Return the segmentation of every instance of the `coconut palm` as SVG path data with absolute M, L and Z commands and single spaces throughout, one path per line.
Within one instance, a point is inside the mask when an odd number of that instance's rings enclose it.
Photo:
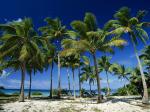
M 82 65 L 83 64 L 80 59 L 82 55 L 83 50 L 76 48 L 72 48 L 75 46 L 71 46 L 74 44 L 72 43 L 76 44 L 78 42 L 74 40 L 74 43 L 72 39 L 71 41 L 73 42 L 70 42 L 70 39 L 66 39 L 62 40 L 62 43 L 61 43 L 63 50 L 60 54 L 61 56 L 65 57 L 69 57 L 73 55 L 76 55 L 74 56 L 79 58 L 78 67 L 78 73 L 79 85 L 79 89 L 80 93 L 79 93 L 81 97 L 81 88 L 80 73 L 80 69 L 82 68 L 80 68 Z M 69 31 L 67 32 L 70 38 L 74 39 L 77 35 L 76 33 L 72 31 Z
M 141 55 L 140 54 L 140 59 L 143 61 L 144 65 L 145 67 L 146 65 L 146 70 L 147 68 L 149 75 L 150 73 L 150 46 L 146 46 L 143 51 Z
M 82 70 L 81 68 L 82 71 L 80 75 L 81 75 L 80 81 L 81 79 L 82 83 L 85 81 L 89 81 L 90 92 L 92 92 L 91 86 L 93 83 L 93 86 L 96 79 L 95 72 L 94 71 L 94 67 L 92 66 L 90 66 L 90 58 L 89 58 L 86 56 L 82 56 L 83 61 L 82 64 Z
M 54 61 L 56 54 L 55 49 L 55 45 L 52 44 L 52 38 L 51 37 L 43 36 L 42 37 L 40 41 L 42 41 L 42 47 L 43 45 L 42 50 L 43 54 L 44 52 L 45 58 L 47 63 L 44 64 L 46 64 L 46 68 L 48 68 L 50 65 L 51 70 L 50 71 L 50 90 L 49 97 L 52 98 L 53 83 L 53 75 Z
M 131 74 L 131 70 L 130 69 L 125 67 L 124 65 L 114 64 L 113 64 L 111 68 L 110 68 L 113 73 L 118 76 L 118 78 L 122 80 L 125 79 L 128 81 L 129 81 L 129 75 Z M 126 87 L 127 93 L 129 96 L 129 93 L 126 86 L 126 82 L 124 85 L 125 89 Z
M 31 19 L 27 18 L 26 18 L 21 21 L 15 21 L 0 25 L 0 28 L 3 32 L 3 34 L 1 38 L 2 43 L 0 49 L 0 58 L 6 61 L 16 61 L 21 70 L 22 74 L 21 83 L 21 91 L 19 99 L 20 102 L 24 101 L 24 83 L 26 71 L 26 65 L 32 56 L 38 54 L 39 51 L 40 53 L 40 50 L 37 44 L 36 43 L 37 35 L 33 28 L 33 25 Z
M 111 57 L 103 56 L 98 60 L 98 63 L 99 67 L 103 69 L 105 71 L 107 80 L 107 95 L 110 95 L 110 85 L 109 80 L 108 71 L 110 74 L 111 70 L 110 70 L 112 66 L 113 66 L 110 62 Z
M 131 73 L 130 80 L 130 82 L 131 84 L 136 86 L 136 88 L 138 91 L 139 94 L 140 92 L 141 96 L 145 95 L 143 94 L 144 90 L 143 92 L 142 80 L 139 67 L 135 67 L 135 69 L 134 67 Z M 146 80 L 147 83 L 149 87 L 150 86 L 150 82 L 149 84 L 150 80 L 150 77 L 148 73 L 146 72 L 144 72 L 144 73 Z
M 144 103 L 148 103 L 148 94 L 147 85 L 145 80 L 145 76 L 144 76 L 142 67 L 138 54 L 137 47 L 136 49 L 137 43 L 138 45 L 137 39 L 140 39 L 144 44 L 146 41 L 147 38 L 148 40 L 148 35 L 146 31 L 143 29 L 150 26 L 150 23 L 146 22 L 143 22 L 142 20 L 146 13 L 146 11 L 138 11 L 136 16 L 132 16 L 131 13 L 130 9 L 127 7 L 122 7 L 121 9 L 117 11 L 114 15 L 115 20 L 110 20 L 106 26 L 106 29 L 116 29 L 112 31 L 111 34 L 115 34 L 119 36 L 118 37 L 122 36 L 124 34 L 129 34 L 129 39 L 130 37 L 133 46 L 136 58 L 138 62 L 138 66 L 139 66 L 142 79 L 143 86 L 144 90 L 144 93 L 142 101 Z
M 90 92 L 92 92 L 92 91 L 91 87 L 93 83 L 93 86 L 96 79 L 96 77 L 93 71 L 93 69 L 94 71 L 93 66 L 84 65 L 81 70 L 82 70 L 81 75 L 81 79 L 79 79 L 83 82 L 82 83 L 85 81 L 89 81 Z
M 79 65 L 79 60 L 80 58 L 75 55 L 71 55 L 73 56 L 65 57 L 66 58 L 68 63 L 69 63 L 69 67 L 70 66 L 72 70 L 73 80 L 73 86 L 74 96 L 74 100 L 76 98 L 75 89 L 75 70 Z
M 75 50 L 73 49 L 78 49 L 78 50 L 83 52 L 87 51 L 90 52 L 93 57 L 95 69 L 96 76 L 97 78 L 98 96 L 98 101 L 96 102 L 100 103 L 101 101 L 100 83 L 97 64 L 96 52 L 98 51 L 105 52 L 113 52 L 112 46 L 117 46 L 117 47 L 122 45 L 126 43 L 125 42 L 123 39 L 119 39 L 115 37 L 110 39 L 108 39 L 108 33 L 107 31 L 102 29 L 98 29 L 98 25 L 97 25 L 95 16 L 94 15 L 90 13 L 86 13 L 85 16 L 84 21 L 73 21 L 71 24 L 72 27 L 76 32 L 79 38 L 75 39 L 67 39 L 63 40 L 64 43 L 68 43 L 66 45 L 69 50 L 69 48 L 73 51 Z
M 66 67 L 67 72 L 68 84 L 68 88 L 69 92 L 71 92 L 70 89 L 70 76 L 69 72 L 70 64 L 70 57 L 69 56 L 67 57 L 63 57 L 61 60 L 61 65 L 62 67 Z
M 46 26 L 40 28 L 41 33 L 42 31 L 43 37 L 51 38 L 49 39 L 51 39 L 53 44 L 56 46 L 57 46 L 56 49 L 57 53 L 55 54 L 57 54 L 58 62 L 58 96 L 60 99 L 61 94 L 61 90 L 60 79 L 60 67 L 61 69 L 60 62 L 60 55 L 59 51 L 61 50 L 60 41 L 65 37 L 68 35 L 67 32 L 66 27 L 62 25 L 62 24 L 59 18 L 54 19 L 48 18 L 45 19 L 45 20 L 47 24 Z
M 41 53 L 43 52 L 40 52 L 36 55 L 32 56 L 32 57 L 28 62 L 26 66 L 27 71 L 29 75 L 29 86 L 28 99 L 32 98 L 31 97 L 31 92 L 32 78 L 32 72 L 34 72 L 34 76 L 37 71 L 38 71 L 42 72 L 43 70 L 43 69 L 45 62 L 45 56 Z
M 75 87 L 75 73 L 74 72 L 75 70 L 79 65 L 78 61 L 79 63 L 79 58 L 72 60 L 70 65 L 72 69 L 73 79 L 73 84 L 74 96 L 74 100 L 76 98 Z

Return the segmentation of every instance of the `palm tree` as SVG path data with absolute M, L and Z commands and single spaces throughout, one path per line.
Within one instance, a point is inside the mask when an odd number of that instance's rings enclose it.
M 56 49 L 57 53 L 55 54 L 57 54 L 58 62 L 58 96 L 60 99 L 61 94 L 60 75 L 60 67 L 61 69 L 60 60 L 60 55 L 59 51 L 61 50 L 60 42 L 63 38 L 67 36 L 67 31 L 65 26 L 63 26 L 60 20 L 61 19 L 55 18 L 57 19 L 46 18 L 45 20 L 47 23 L 47 25 L 43 27 L 40 28 L 41 33 L 42 31 L 43 37 L 51 38 L 50 39 L 54 42 L 52 42 L 56 47 L 57 45 Z
M 96 22 L 96 19 L 94 15 L 90 13 L 86 13 L 84 20 L 85 21 L 73 21 L 71 24 L 72 28 L 75 30 L 79 38 L 75 39 L 71 39 L 73 38 L 63 40 L 64 43 L 68 43 L 66 45 L 69 50 L 69 48 L 73 51 L 74 49 L 78 49 L 78 50 L 83 52 L 88 51 L 90 52 L 93 57 L 95 69 L 96 76 L 97 78 L 98 96 L 98 101 L 96 102 L 100 103 L 101 101 L 100 83 L 97 64 L 96 53 L 97 51 L 106 52 L 113 52 L 112 46 L 117 46 L 117 47 L 122 45 L 126 43 L 125 42 L 123 39 L 119 39 L 114 37 L 115 38 L 108 39 L 108 32 L 105 30 L 96 28 L 98 27 L 98 26 Z
M 136 87 L 138 91 L 141 95 L 141 96 L 145 95 L 143 94 L 144 90 L 143 92 L 142 80 L 139 67 L 135 67 L 134 69 L 133 67 L 132 73 L 131 71 L 130 82 L 131 84 L 136 86 Z M 148 83 L 150 78 L 150 77 L 148 73 L 144 72 L 144 76 L 145 74 L 147 84 L 150 84 Z
M 64 57 L 67 59 L 64 61 L 68 60 L 66 61 L 70 64 L 68 64 L 71 68 L 72 70 L 73 80 L 73 84 L 74 96 L 74 100 L 76 98 L 75 89 L 75 73 L 74 73 L 76 68 L 79 66 L 79 60 L 80 58 L 76 56 L 78 55 L 71 55 L 73 56 Z M 62 63 L 61 65 L 63 65 Z M 62 52 L 63 52 L 63 51 L 62 50 Z M 62 58 L 62 60 L 63 60 L 63 59 Z
M 36 32 L 34 31 L 33 26 L 31 19 L 27 18 L 26 18 L 21 21 L 15 21 L 0 25 L 0 28 L 3 32 L 3 34 L 1 38 L 2 44 L 0 48 L 0 58 L 1 58 L 6 61 L 13 61 L 13 60 L 17 62 L 19 67 L 21 68 L 22 75 L 21 82 L 21 91 L 19 99 L 19 101 L 23 102 L 24 100 L 24 84 L 26 69 L 26 65 L 32 56 L 38 54 L 36 53 L 40 52 L 38 45 L 36 44 L 37 36 Z
M 70 76 L 69 72 L 70 62 L 70 57 L 68 56 L 69 57 L 65 57 L 61 58 L 61 63 L 62 67 L 66 67 L 67 73 L 68 82 L 68 86 L 69 94 L 71 92 L 70 89 Z M 61 53 L 62 54 L 63 50 Z M 61 56 L 62 56 L 63 55 L 61 55 Z
M 139 66 L 142 79 L 143 86 L 144 90 L 144 93 L 142 101 L 144 103 L 148 103 L 148 94 L 147 85 L 145 80 L 145 76 L 144 76 L 142 67 L 138 54 L 138 50 L 137 52 L 136 46 L 138 43 L 137 44 L 137 39 L 140 39 L 144 44 L 146 41 L 147 38 L 148 40 L 148 35 L 146 31 L 142 28 L 149 27 L 150 25 L 150 23 L 146 22 L 142 22 L 142 20 L 146 13 L 145 11 L 138 11 L 136 16 L 134 17 L 132 17 L 130 9 L 127 7 L 122 7 L 121 9 L 117 11 L 114 15 L 115 20 L 110 20 L 106 26 L 106 28 L 116 29 L 112 31 L 111 34 L 117 34 L 119 38 L 123 34 L 129 34 L 129 36 L 131 40 L 134 50 L 136 58 L 138 62 L 138 66 Z
M 32 77 L 32 70 L 34 72 L 34 76 L 37 71 L 38 71 L 42 72 L 43 70 L 43 69 L 45 62 L 45 56 L 41 53 L 43 52 L 39 52 L 38 54 L 33 56 L 28 62 L 26 66 L 27 71 L 29 75 L 29 86 L 28 99 L 32 98 L 31 97 L 31 91 Z
M 55 45 L 52 44 L 52 40 L 53 41 L 51 37 L 45 36 L 43 35 L 40 41 L 42 42 L 43 48 L 42 46 L 42 51 L 45 55 L 45 57 L 47 64 L 46 62 L 47 67 L 46 68 L 50 66 L 51 70 L 50 71 L 50 90 L 49 97 L 52 98 L 53 96 L 52 97 L 53 83 L 53 75 L 54 61 L 56 54 L 55 49 L 56 51 Z
M 125 80 L 129 81 L 129 77 L 127 77 L 131 74 L 131 70 L 130 69 L 125 67 L 124 65 L 114 64 L 114 66 L 113 64 L 111 68 L 110 68 L 112 72 L 115 72 L 113 73 L 119 77 L 117 78 L 124 80 L 122 79 L 127 79 Z M 127 88 L 126 83 L 124 85 L 125 89 L 126 87 L 127 93 L 129 96 L 129 92 Z
M 146 65 L 146 70 L 147 68 L 149 75 L 150 73 L 150 46 L 146 46 L 143 51 L 141 55 L 140 54 L 140 59 L 143 61 L 144 65 L 145 67 Z
M 83 61 L 82 64 L 82 70 L 81 68 L 82 72 L 81 75 L 80 73 L 81 77 L 80 79 L 83 83 L 85 81 L 89 81 L 90 91 L 91 93 L 92 91 L 91 86 L 93 82 L 93 86 L 96 79 L 95 72 L 94 71 L 94 67 L 92 66 L 90 66 L 90 59 L 86 56 L 82 56 Z
M 93 66 L 84 65 L 81 70 L 82 70 L 81 75 L 81 80 L 82 82 L 87 81 L 89 81 L 90 92 L 92 92 L 91 86 L 93 82 L 93 86 L 96 79 L 95 75 L 93 71 L 93 69 L 94 71 Z
M 109 97 L 110 93 L 110 85 L 109 81 L 108 72 L 112 72 L 110 70 L 112 66 L 112 63 L 111 65 L 110 60 L 111 58 L 106 56 L 102 56 L 98 61 L 98 63 L 99 67 L 103 69 L 106 73 L 107 83 L 107 94 Z

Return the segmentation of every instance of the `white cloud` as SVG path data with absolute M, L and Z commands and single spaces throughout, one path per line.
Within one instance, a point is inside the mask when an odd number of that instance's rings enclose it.
M 22 20 L 23 19 L 19 18 L 15 21 L 17 22 L 21 22 Z

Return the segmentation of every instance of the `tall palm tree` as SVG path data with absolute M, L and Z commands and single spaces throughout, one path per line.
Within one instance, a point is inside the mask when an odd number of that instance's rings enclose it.
M 70 64 L 70 57 L 68 56 L 69 57 L 64 57 L 61 59 L 61 63 L 62 67 L 66 67 L 67 73 L 68 82 L 68 86 L 69 94 L 71 92 L 70 89 L 71 91 L 70 86 L 70 76 L 69 72 Z M 62 53 L 62 52 L 61 51 L 61 53 Z M 62 56 L 62 55 L 61 54 L 61 56 Z
M 36 55 L 32 56 L 32 57 L 28 62 L 26 66 L 27 71 L 29 75 L 29 86 L 28 99 L 32 98 L 31 97 L 31 92 L 32 78 L 32 72 L 34 72 L 34 74 L 38 71 L 42 72 L 43 70 L 43 69 L 45 62 L 45 56 L 41 53 L 43 52 L 40 52 Z
M 108 39 L 108 33 L 107 31 L 102 29 L 98 29 L 98 25 L 97 25 L 95 16 L 94 15 L 90 13 L 86 13 L 85 16 L 84 21 L 73 21 L 71 24 L 72 27 L 76 32 L 79 38 L 75 39 L 67 39 L 63 40 L 63 43 L 67 43 L 66 44 L 68 50 L 70 48 L 73 52 L 73 49 L 77 49 L 83 52 L 87 51 L 90 52 L 93 57 L 95 69 L 95 71 L 97 79 L 98 94 L 98 98 L 97 102 L 100 103 L 101 101 L 100 83 L 97 64 L 96 52 L 98 51 L 105 52 L 113 52 L 112 46 L 117 46 L 117 47 L 122 45 L 126 43 L 125 42 L 123 39 L 119 39 L 114 37 L 115 38 Z
M 108 72 L 111 72 L 111 70 L 110 70 L 113 65 L 110 63 L 110 59 L 112 58 L 106 56 L 102 56 L 98 61 L 98 63 L 99 67 L 103 69 L 106 73 L 107 83 L 107 95 L 110 95 L 110 86 L 109 79 Z
M 0 28 L 3 32 L 3 34 L 1 38 L 2 43 L 0 49 L 0 58 L 1 58 L 7 61 L 8 60 L 13 61 L 13 60 L 17 62 L 18 63 L 22 73 L 21 84 L 21 91 L 19 99 L 19 101 L 23 102 L 24 100 L 24 83 L 26 71 L 26 65 L 32 56 L 38 54 L 36 53 L 40 52 L 38 45 L 36 43 L 37 37 L 37 33 L 34 31 L 33 26 L 31 19 L 27 18 L 26 18 L 21 21 L 15 21 L 0 25 Z
M 60 54 L 61 56 L 66 57 L 66 58 L 71 56 L 74 55 L 74 56 L 79 58 L 78 63 L 78 72 L 79 86 L 79 91 L 80 93 L 79 93 L 81 97 L 81 87 L 80 74 L 80 69 L 82 68 L 80 68 L 82 65 L 82 63 L 80 59 L 82 54 L 83 50 L 76 48 L 72 48 L 75 47 L 71 45 L 74 45 L 72 44 L 77 42 L 74 40 L 74 42 L 72 43 L 71 44 L 69 39 L 65 39 L 61 41 L 63 42 L 61 44 L 63 49 L 61 53 Z M 68 31 L 67 33 L 70 38 L 74 39 L 77 35 L 74 31 Z
M 77 57 L 77 55 L 71 55 L 67 57 L 65 56 L 62 60 L 64 59 L 65 61 L 67 61 L 69 64 L 68 64 L 71 68 L 72 69 L 72 75 L 73 75 L 73 91 L 74 91 L 74 100 L 76 98 L 76 94 L 75 93 L 77 93 L 75 92 L 75 69 L 79 66 L 79 60 L 81 58 Z M 64 62 L 61 63 L 62 66 L 64 64 Z M 61 54 L 62 57 L 63 55 Z M 63 51 L 62 52 L 63 53 Z M 66 58 L 64 59 L 64 58 Z M 66 60 L 65 59 L 66 59 Z
M 138 53 L 136 46 L 138 43 L 137 44 L 137 39 L 140 39 L 144 44 L 146 41 L 147 38 L 148 40 L 148 35 L 146 31 L 143 29 L 150 26 L 150 23 L 146 22 L 142 22 L 142 20 L 146 13 L 145 11 L 138 11 L 136 16 L 132 16 L 131 13 L 130 9 L 127 7 L 122 7 L 121 9 L 117 11 L 114 15 L 115 20 L 110 20 L 107 25 L 106 25 L 109 30 L 109 28 L 112 29 L 116 29 L 112 31 L 111 34 L 117 34 L 118 36 L 122 36 L 122 34 L 129 34 L 129 38 L 130 38 L 134 49 L 135 55 L 138 63 L 138 67 L 139 66 L 142 79 L 143 86 L 144 90 L 144 93 L 142 101 L 144 103 L 148 103 L 148 94 L 147 85 L 145 79 L 145 75 L 144 77 L 142 66 L 139 58 Z
M 49 96 L 51 99 L 53 96 L 52 97 L 53 83 L 53 75 L 54 61 L 56 54 L 55 50 L 56 50 L 54 43 L 53 45 L 52 42 L 53 41 L 51 37 L 45 36 L 43 35 L 41 39 L 40 40 L 42 43 L 43 48 L 42 46 L 42 52 L 44 53 L 45 57 L 47 63 L 44 64 L 46 64 L 46 68 L 48 68 L 50 65 L 51 70 L 50 71 L 50 90 L 49 93 L 50 91 Z
M 60 67 L 61 69 L 60 60 L 60 55 L 59 51 L 61 50 L 61 46 L 60 41 L 65 37 L 68 35 L 67 32 L 66 27 L 62 25 L 62 24 L 59 18 L 54 19 L 48 18 L 45 19 L 45 20 L 47 23 L 47 25 L 43 27 L 40 28 L 40 30 L 43 34 L 44 37 L 52 38 L 50 39 L 54 42 L 52 42 L 56 47 L 57 45 L 56 49 L 57 53 L 55 54 L 57 54 L 58 62 L 58 96 L 60 99 L 61 94 L 61 90 L 60 75 Z

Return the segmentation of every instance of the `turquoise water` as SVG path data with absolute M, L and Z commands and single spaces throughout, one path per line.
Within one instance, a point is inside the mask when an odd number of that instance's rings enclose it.
M 21 91 L 18 89 L 0 89 L 0 91 L 4 92 L 5 94 L 9 94 L 10 95 L 17 92 L 18 93 Z M 32 90 L 31 93 L 34 92 L 41 92 L 43 97 L 44 96 L 46 96 L 44 97 L 49 96 L 49 90 Z M 29 95 L 28 94 L 28 89 L 25 89 L 25 96 Z M 76 94 L 78 97 L 79 93 L 79 90 L 76 90 Z M 116 92 L 116 90 L 113 90 L 112 93 Z M 72 89 L 71 92 L 73 93 Z M 90 91 L 88 90 L 87 90 L 88 92 Z M 103 92 L 102 94 L 104 94 Z M 97 93 L 97 92 L 96 91 L 96 93 Z
M 18 89 L 0 89 L 0 91 L 4 92 L 6 94 L 10 95 L 14 93 L 19 93 L 21 91 Z M 34 92 L 38 92 L 42 93 L 42 96 L 46 96 L 44 97 L 49 96 L 49 92 L 50 94 L 49 90 L 31 90 L 31 95 L 33 91 Z M 25 92 L 25 96 L 29 95 L 28 94 L 28 89 L 25 89 L 24 92 Z M 77 89 L 76 91 L 76 95 L 79 95 L 79 91 Z

